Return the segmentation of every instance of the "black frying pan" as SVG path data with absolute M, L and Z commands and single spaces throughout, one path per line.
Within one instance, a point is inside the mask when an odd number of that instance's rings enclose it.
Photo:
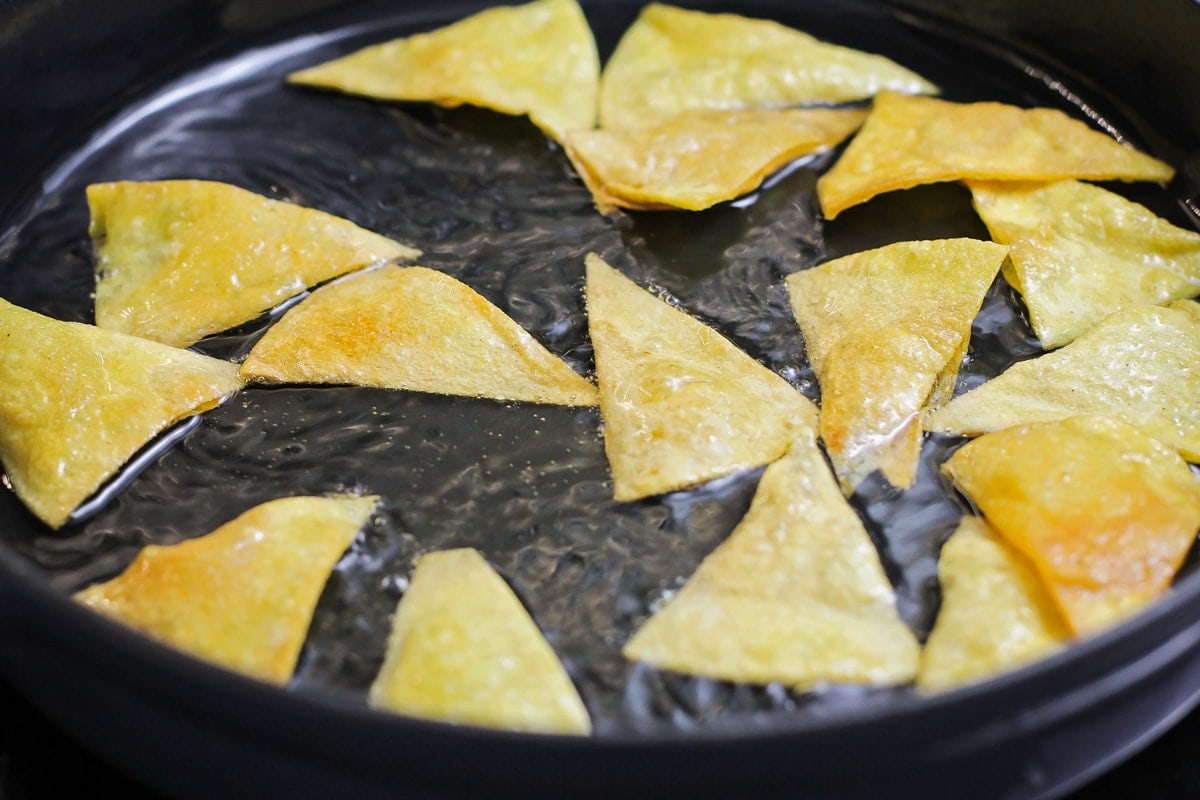
M 1190 563 L 1172 596 L 1124 626 L 1023 671 L 939 698 L 838 688 L 807 695 L 682 678 L 624 664 L 614 647 L 644 617 L 646 605 L 728 533 L 753 491 L 756 473 L 654 501 L 618 507 L 603 500 L 606 475 L 594 414 L 355 390 L 259 389 L 214 412 L 80 520 L 57 534 L 43 529 L 9 493 L 0 498 L 0 672 L 40 709 L 98 753 L 170 796 L 542 797 L 921 796 L 1053 797 L 1124 758 L 1193 706 L 1200 691 L 1200 581 Z M 660 285 L 811 394 L 815 392 L 796 330 L 788 327 L 776 278 L 816 260 L 904 238 L 984 234 L 957 187 L 933 187 L 873 202 L 824 227 L 807 199 L 818 163 L 784 176 L 747 206 L 727 205 L 702 215 L 647 214 L 600 219 L 561 158 L 527 123 L 483 112 L 381 104 L 279 87 L 283 71 L 382 37 L 427 29 L 479 8 L 466 2 L 430 10 L 419 4 L 134 3 L 106 9 L 68 2 L 0 5 L 0 106 L 9 122 L 0 133 L 0 296 L 62 318 L 88 320 L 91 271 L 80 188 L 92 179 L 209 176 L 322 207 L 423 247 L 426 262 L 471 282 L 585 372 L 591 363 L 579 302 L 578 264 L 585 250 L 598 249 L 636 278 Z M 1200 75 L 1190 47 L 1200 33 L 1200 9 L 1182 0 L 1137 8 L 1015 2 L 970 9 L 819 2 L 797 5 L 763 0 L 721 7 L 785 21 L 829 40 L 886 53 L 942 84 L 948 97 L 1056 106 L 1091 119 L 1183 168 L 1169 188 L 1128 187 L 1129 193 L 1180 224 L 1196 224 L 1196 154 L 1200 149 Z M 182 656 L 74 606 L 66 592 L 120 569 L 144 543 L 198 535 L 243 508 L 281 493 L 350 487 L 380 491 L 390 500 L 385 514 L 349 554 L 326 591 L 296 678 L 287 691 L 269 688 Z M 597 736 L 583 741 L 452 728 L 371 712 L 360 697 L 379 661 L 382 629 L 398 590 L 386 577 L 404 574 L 415 553 L 452 543 L 480 545 L 550 630 L 597 718 Z M 854 498 L 878 541 L 907 621 L 923 634 L 936 611 L 935 551 L 962 509 L 937 486 L 935 464 L 955 442 L 930 439 L 919 488 L 902 496 L 871 483 Z M 979 331 L 969 381 L 1036 350 L 1012 293 L 997 285 Z M 605 54 L 638 10 L 635 2 L 584 4 Z M 202 345 L 210 353 L 236 358 L 267 323 L 262 321 Z M 482 480 L 539 464 L 536 484 Z M 365 464 L 354 445 L 387 439 L 381 460 Z

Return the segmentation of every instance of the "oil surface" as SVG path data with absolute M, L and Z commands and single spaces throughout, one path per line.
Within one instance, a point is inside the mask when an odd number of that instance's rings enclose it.
M 711 324 L 816 401 L 820 395 L 786 299 L 783 277 L 840 255 L 902 240 L 987 235 L 960 186 L 938 185 L 885 195 L 825 223 L 814 208 L 813 183 L 835 154 L 795 164 L 750 197 L 703 212 L 598 213 L 561 151 L 526 121 L 476 109 L 377 102 L 284 85 L 286 73 L 362 46 L 452 21 L 453 16 L 368 16 L 359 11 L 325 17 L 318 33 L 254 42 L 235 58 L 206 65 L 124 110 L 79 153 L 65 153 L 16 218 L 0 221 L 0 297 L 58 318 L 91 322 L 93 270 L 84 187 L 98 181 L 205 177 L 330 212 L 425 251 L 421 263 L 461 279 L 490 299 L 584 375 L 594 370 L 582 300 L 584 255 L 593 250 L 641 284 Z M 851 703 L 899 701 L 909 692 L 831 687 L 806 694 L 671 675 L 624 661 L 619 649 L 637 627 L 731 531 L 748 505 L 761 471 L 740 474 L 694 489 L 634 503 L 613 503 L 598 412 L 345 387 L 251 387 L 158 445 L 144 469 L 120 477 L 88 514 L 56 533 L 41 526 L 9 491 L 0 493 L 3 541 L 43 568 L 51 582 L 66 592 L 118 573 L 146 543 L 168 543 L 203 534 L 253 505 L 286 494 L 355 490 L 383 496 L 379 512 L 339 565 L 321 600 L 292 689 L 339 693 L 359 704 L 380 663 L 391 614 L 419 553 L 455 546 L 478 547 L 521 596 L 578 683 L 600 735 L 661 726 L 691 727 L 728 715 L 775 710 L 791 714 L 831 714 Z M 739 13 L 774 18 L 828 40 L 886 54 L 941 85 L 945 98 L 1050 106 L 1093 119 L 1106 104 L 1023 69 L 1020 58 L 941 26 L 866 4 L 828 0 L 797 7 L 784 3 L 738 3 Z M 938 477 L 937 466 L 960 441 L 930 436 L 916 485 L 903 493 L 873 478 L 853 497 L 897 589 L 901 616 L 924 638 L 937 610 L 936 554 L 963 511 L 960 502 Z M 1039 351 L 1014 292 L 998 281 L 979 315 L 959 386 L 970 386 Z M 639 9 L 634 2 L 586 6 L 604 56 Z M 212 355 L 238 360 L 270 322 L 268 317 L 197 346 Z M 1115 187 L 1179 222 L 1172 196 L 1156 188 Z M 1104 125 L 1137 142 L 1135 124 L 1106 114 Z

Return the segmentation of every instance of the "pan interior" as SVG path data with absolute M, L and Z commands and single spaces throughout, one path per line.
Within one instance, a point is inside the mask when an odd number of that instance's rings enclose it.
M 123 108 L 78 152 L 65 152 L 9 219 L 0 220 L 0 297 L 61 319 L 90 322 L 94 279 L 84 187 L 99 180 L 217 179 L 339 215 L 425 251 L 421 262 L 469 283 L 585 375 L 594 371 L 582 300 L 583 258 L 591 250 L 713 325 L 816 401 L 820 398 L 781 279 L 836 256 L 902 240 L 987 235 L 962 187 L 942 184 L 883 196 L 826 224 L 815 210 L 814 183 L 833 155 L 792 165 L 751 196 L 704 212 L 621 212 L 603 218 L 559 149 L 527 121 L 481 110 L 371 101 L 283 85 L 286 73 L 359 47 L 449 22 L 458 15 L 375 14 L 357 5 L 248 43 L 240 52 L 199 65 Z M 910 690 L 831 687 L 805 693 L 672 675 L 624 661 L 619 649 L 642 621 L 735 526 L 754 492 L 759 470 L 637 503 L 613 503 L 598 412 L 346 387 L 251 388 L 160 444 L 143 469 L 122 475 L 80 519 L 55 533 L 38 524 L 9 491 L 0 493 L 3 543 L 43 569 L 52 586 L 67 592 L 119 572 L 146 543 L 169 543 L 202 534 L 257 503 L 286 494 L 354 490 L 382 495 L 381 510 L 336 569 L 319 606 L 291 690 L 337 694 L 360 705 L 382 658 L 389 620 L 417 554 L 458 545 L 478 547 L 526 603 L 582 691 L 599 735 L 698 726 L 749 713 L 834 714 L 841 708 L 911 701 Z M 1098 121 L 1136 144 L 1153 132 L 1109 101 L 996 46 L 939 23 L 865 3 L 819 0 L 803 4 L 739 2 L 738 13 L 773 18 L 833 42 L 885 54 L 940 84 L 947 99 L 1052 106 Z M 927 439 L 917 484 L 903 493 L 871 480 L 853 497 L 898 591 L 900 614 L 923 639 L 937 611 L 936 553 L 964 509 L 937 475 L 937 465 L 961 441 L 937 436 Z M 978 318 L 960 381 L 964 389 L 1039 351 L 1016 295 L 998 281 Z M 604 57 L 638 10 L 633 2 L 585 6 Z M 197 346 L 212 355 L 239 359 L 273 319 L 269 316 Z M 1112 186 L 1178 224 L 1189 224 L 1172 193 L 1157 186 Z

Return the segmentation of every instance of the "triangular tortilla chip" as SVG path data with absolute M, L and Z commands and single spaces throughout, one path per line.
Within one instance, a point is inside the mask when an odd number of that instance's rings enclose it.
M 1042 581 L 1027 559 L 991 530 L 982 518 L 967 516 L 942 547 L 938 563 L 938 575 L 942 599 L 935 623 L 922 650 L 916 686 L 924 692 L 943 691 L 991 677 L 1054 653 L 1072 637 Z
M 462 282 L 429 268 L 388 266 L 356 274 L 324 286 L 285 313 L 255 345 L 243 363 L 241 373 L 246 380 L 280 383 L 350 384 L 443 394 L 562 405 L 595 405 L 598 401 L 594 386 L 536 340 L 506 314 Z
M 778 108 L 787 106 L 849 102 L 868 98 L 884 87 L 903 92 L 937 92 L 936 86 L 885 57 L 819 41 L 810 35 L 766 19 L 756 19 L 729 13 L 708 13 L 656 3 L 647 4 L 622 37 L 602 73 L 600 93 L 600 124 L 606 128 L 635 127 L 666 119 L 682 111 L 702 109 Z
M 816 406 L 782 378 L 758 362 L 712 328 L 643 289 L 593 254 L 587 255 L 587 312 L 595 356 L 606 450 L 614 482 L 614 497 L 623 502 L 687 488 L 738 471 L 762 466 L 780 457 L 800 431 L 816 429 Z
M 432 102 L 443 106 L 474 105 L 517 116 L 526 115 L 546 134 L 560 142 L 569 130 L 595 127 L 600 65 L 593 34 L 582 11 L 574 0 L 538 0 L 525 4 L 487 9 L 436 30 L 370 46 L 344 57 L 290 74 L 289 81 L 385 100 Z
M 397 607 L 383 665 L 370 690 L 369 699 L 372 706 L 423 718 L 517 731 L 585 735 L 592 730 L 588 713 L 566 670 L 517 596 L 476 550 L 465 548 L 428 553 L 417 560 L 409 586 Z
M 898 616 L 893 588 L 887 579 L 875 547 L 857 515 L 842 495 L 813 437 L 800 437 L 788 453 L 765 469 L 749 511 L 730 537 L 705 559 L 681 590 L 641 627 L 623 650 L 626 657 L 673 671 L 747 683 L 779 682 L 803 689 L 826 681 L 900 685 L 914 678 L 920 653 L 916 638 Z
M 256 506 L 206 535 L 171 545 L 147 545 L 121 575 L 78 592 L 75 599 L 160 641 L 215 664 L 278 685 L 285 685 L 292 675 L 315 608 L 333 567 L 350 545 L 375 508 L 378 498 L 341 495 L 328 497 L 287 497 Z
M 1085 413 L 1121 418 L 1180 451 L 1189 461 L 1200 461 L 1200 320 L 1179 306 L 1185 304 L 1200 309 L 1193 301 L 1180 301 L 1177 307 L 1141 306 L 1117 311 L 1079 338 L 1060 349 L 1020 363 L 926 415 L 924 429 L 972 436 L 1030 422 L 1045 422 Z
M 1070 342 L 1113 311 L 1130 306 L 1166 303 L 1200 294 L 1200 233 L 1173 226 L 1144 207 L 1106 189 L 1083 182 L 1069 180 L 1043 184 L 968 182 L 975 208 L 995 241 L 1010 246 L 1010 261 L 1003 269 L 1008 282 L 1021 293 L 1033 328 L 1044 347 L 1052 349 Z
M 1200 527 L 1200 482 L 1177 452 L 1129 424 L 1105 417 L 1078 416 L 1059 421 L 1018 426 L 978 437 L 954 452 L 942 469 L 999 534 L 1030 559 L 1074 632 L 1082 634 L 1097 631 L 1125 618 L 1168 590 Z
M 878 468 L 895 487 L 904 488 L 912 484 L 921 447 L 921 410 L 947 393 L 936 388 L 952 383 L 970 335 L 973 322 L 1008 250 L 1001 245 L 966 238 L 898 243 L 836 259 L 787 277 L 788 292 L 821 390 L 820 433 L 844 489 L 849 492 Z
M 13 489 L 33 513 L 54 529 L 63 525 L 74 510 L 156 435 L 175 422 L 213 407 L 242 387 L 235 365 L 218 359 L 85 324 L 55 320 L 0 300 L 0 425 L 0 458 Z
M 91 214 L 90 234 L 98 252 L 95 318 L 99 326 L 182 347 L 242 324 L 318 283 L 371 264 L 416 257 L 419 252 L 323 212 L 268 198 L 225 183 L 195 180 L 93 184 L 86 191 Z
M 817 195 L 825 218 L 833 219 L 842 211 L 883 193 L 931 183 L 968 179 L 1022 181 L 1048 181 L 1068 178 L 1167 182 L 1175 172 L 1168 164 L 1125 145 L 1056 109 L 1025 108 L 993 102 L 959 103 L 886 91 L 878 93 L 866 122 L 830 170 L 817 180 Z
M 572 132 L 566 143 L 568 155 L 604 214 L 618 207 L 637 209 L 679 208 L 697 211 L 741 196 L 758 187 L 768 175 L 797 158 L 829 149 L 855 130 L 867 113 L 860 109 L 799 109 L 772 111 L 689 111 L 652 126 L 623 129 L 600 129 Z

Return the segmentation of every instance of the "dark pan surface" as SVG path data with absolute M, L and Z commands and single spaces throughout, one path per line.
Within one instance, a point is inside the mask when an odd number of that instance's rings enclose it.
M 900 240 L 987 235 L 962 188 L 945 184 L 883 196 L 826 224 L 816 212 L 812 185 L 832 155 L 786 169 L 752 197 L 704 212 L 598 214 L 561 153 L 527 122 L 476 109 L 443 110 L 417 104 L 387 104 L 282 85 L 287 72 L 371 43 L 448 23 L 478 6 L 449 4 L 432 11 L 392 10 L 368 3 L 323 13 L 210 53 L 180 74 L 128 99 L 82 148 L 57 153 L 50 169 L 12 198 L 0 226 L 0 296 L 58 318 L 91 322 L 92 262 L 83 189 L 90 182 L 121 179 L 210 178 L 328 211 L 425 250 L 421 263 L 460 278 L 492 300 L 583 373 L 593 370 L 582 302 L 582 257 L 592 250 L 719 329 L 816 401 L 820 397 L 782 287 L 782 277 L 837 256 Z M 284 494 L 358 490 L 383 495 L 382 510 L 342 561 L 324 594 L 291 691 L 359 708 L 382 655 L 389 619 L 416 554 L 448 546 L 478 546 L 517 591 L 568 666 L 593 715 L 599 739 L 708 730 L 757 719 L 798 725 L 913 708 L 911 691 L 830 687 L 806 694 L 670 675 L 624 661 L 619 648 L 642 621 L 734 527 L 750 500 L 759 472 L 744 473 L 692 490 L 633 504 L 613 503 L 597 412 L 343 387 L 251 388 L 158 444 L 141 469 L 124 475 L 65 530 L 42 528 L 10 492 L 0 493 L 0 541 L 64 593 L 116 573 L 147 543 L 168 543 L 203 534 L 248 507 Z M 766 2 L 700 6 L 780 19 L 824 39 L 885 54 L 939 83 L 947 100 L 987 100 L 1062 108 L 1140 146 L 1169 146 L 1170 138 L 1133 115 L 1129 106 L 958 28 L 863 2 L 826 1 L 802 5 Z M 937 476 L 936 466 L 960 441 L 929 438 L 919 481 L 907 493 L 870 481 L 854 498 L 897 588 L 901 615 L 922 638 L 937 612 L 936 553 L 963 509 Z M 1012 291 L 998 282 L 979 317 L 961 379 L 964 389 L 1039 351 Z M 611 2 L 586 7 L 604 56 L 634 17 L 641 3 Z M 1116 189 L 1179 224 L 1193 224 L 1175 188 L 1116 185 Z M 271 321 L 267 318 L 200 345 L 199 350 L 237 360 Z

